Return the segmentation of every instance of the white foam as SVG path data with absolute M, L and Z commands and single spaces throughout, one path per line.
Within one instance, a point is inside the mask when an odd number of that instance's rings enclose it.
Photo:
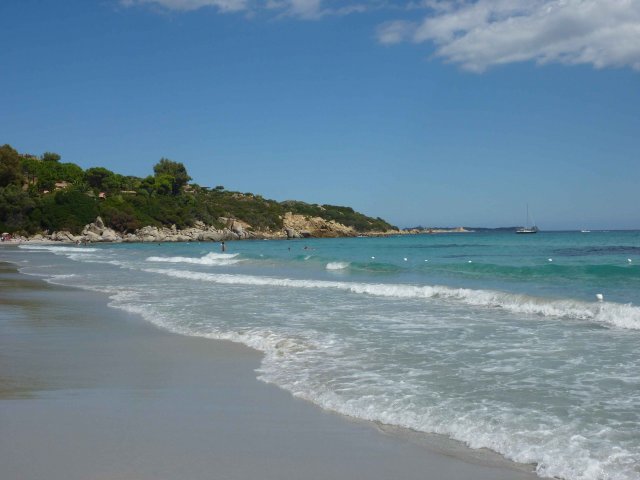
M 515 461 L 534 464 L 540 476 L 579 480 L 637 480 L 638 453 L 626 444 L 620 444 L 594 443 L 601 440 L 610 441 L 612 434 L 599 432 L 549 414 L 542 417 L 511 408 L 499 402 L 466 402 L 457 398 L 446 398 L 441 402 L 422 402 L 410 395 L 424 393 L 419 383 L 412 384 L 411 375 L 393 375 L 393 370 L 378 370 L 369 362 L 373 357 L 354 356 L 348 338 L 309 329 L 250 324 L 232 325 L 167 312 L 164 300 L 156 304 L 145 286 L 104 288 L 81 286 L 111 294 L 111 306 L 142 315 L 148 321 L 179 334 L 235 341 L 259 350 L 266 354 L 259 372 L 261 379 L 275 384 L 324 408 L 357 418 L 450 436 L 474 448 L 490 448 Z M 598 305 L 575 301 L 559 302 L 498 292 L 429 286 L 373 284 L 203 273 L 169 269 L 147 269 L 143 271 L 192 280 L 218 283 L 293 288 L 331 288 L 351 293 L 403 298 L 431 298 L 505 309 L 524 308 L 545 316 L 565 316 L 566 309 L 574 309 L 578 315 L 620 315 L 614 307 L 635 307 L 605 303 L 601 311 Z M 507 373 L 521 367 L 488 363 L 480 372 Z M 628 379 L 635 382 L 633 370 Z
M 115 260 L 114 249 L 46 246 L 34 250 L 56 249 L 67 258 L 87 262 L 98 261 L 128 268 L 132 271 L 74 265 L 76 277 L 66 268 L 56 270 L 51 280 L 111 295 L 111 306 L 139 314 L 152 323 L 179 334 L 230 340 L 247 345 L 265 353 L 259 373 L 261 379 L 275 384 L 322 407 L 362 419 L 450 436 L 475 448 L 490 448 L 518 462 L 535 464 L 539 476 L 578 480 L 638 480 L 640 457 L 636 432 L 638 405 L 637 358 L 630 349 L 624 355 L 607 357 L 601 346 L 611 337 L 637 338 L 637 332 L 604 330 L 561 321 L 542 322 L 522 321 L 531 315 L 562 319 L 576 319 L 640 330 L 640 308 L 629 305 L 571 300 L 556 300 L 489 290 L 459 289 L 433 285 L 312 280 L 251 275 L 228 275 L 201 272 L 204 258 L 239 261 L 234 255 L 211 254 L 199 249 L 184 257 L 146 257 L 148 250 L 136 250 L 120 262 Z M 286 299 L 293 289 L 310 289 L 305 296 L 323 303 L 329 298 L 339 307 L 306 308 Z M 372 304 L 371 308 L 347 310 L 343 306 Z M 624 412 L 626 424 L 618 423 L 618 412 Z M 603 413 L 602 419 L 590 416 L 589 410 Z M 544 401 L 554 396 L 563 397 L 558 403 Z M 383 302 L 372 301 L 374 296 L 388 298 Z M 496 328 L 491 319 L 508 328 Z M 460 382 L 448 382 L 448 373 Z M 506 318 L 500 311 L 517 313 Z M 575 351 L 564 347 L 584 345 Z M 556 412 L 568 408 L 571 415 Z M 440 388 L 439 377 L 448 388 Z M 582 365 L 574 371 L 567 366 Z M 215 284 L 231 285 L 216 289 Z
M 455 301 L 474 306 L 503 309 L 516 313 L 590 321 L 630 329 L 640 329 L 640 309 L 630 304 L 620 304 L 609 302 L 590 303 L 577 300 L 553 300 L 523 295 L 487 290 L 477 290 L 462 288 L 453 288 L 441 286 L 420 286 L 405 284 L 377 284 L 342 282 L 319 280 L 304 280 L 247 275 L 215 274 L 169 269 L 145 269 L 150 273 L 157 273 L 178 278 L 212 282 L 221 284 L 266 286 L 309 289 L 324 288 L 344 290 L 352 293 L 386 297 L 426 299 L 441 299 L 447 301 Z
M 165 257 L 153 256 L 146 258 L 146 261 L 151 262 L 180 263 L 217 266 L 232 265 L 242 261 L 236 258 L 239 254 L 225 254 L 210 252 L 201 257 L 185 257 L 181 256 L 169 257 Z
M 346 269 L 350 266 L 350 262 L 331 262 L 327 263 L 326 268 L 328 270 L 339 270 Z
M 49 251 L 54 253 L 58 252 L 63 253 L 77 253 L 94 252 L 99 250 L 95 248 L 85 247 L 57 246 L 55 245 L 23 245 L 19 245 L 19 249 L 32 250 L 40 250 Z
M 83 285 L 83 289 L 99 291 L 109 294 L 110 301 L 108 306 L 140 315 L 146 320 L 155 325 L 177 334 L 221 340 L 227 340 L 246 345 L 265 354 L 266 358 L 279 361 L 288 355 L 295 355 L 300 352 L 307 350 L 321 349 L 328 344 L 332 344 L 332 340 L 318 341 L 317 339 L 300 337 L 296 338 L 269 330 L 257 328 L 241 331 L 223 331 L 208 325 L 207 332 L 195 331 L 188 326 L 181 325 L 180 321 L 171 320 L 161 313 L 156 311 L 141 301 L 141 294 L 132 290 L 111 288 L 106 290 Z
M 60 280 L 64 279 L 73 278 L 77 276 L 76 274 L 59 274 L 51 276 L 52 281 L 53 280 Z

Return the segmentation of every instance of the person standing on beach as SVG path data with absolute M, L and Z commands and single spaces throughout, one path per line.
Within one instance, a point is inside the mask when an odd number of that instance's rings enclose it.
M 222 241 L 221 244 L 221 251 L 224 253 L 226 250 L 226 246 L 224 241 Z

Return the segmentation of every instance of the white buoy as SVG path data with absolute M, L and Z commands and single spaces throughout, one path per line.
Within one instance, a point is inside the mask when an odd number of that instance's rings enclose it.
M 627 260 L 630 264 L 632 261 L 632 259 L 628 258 Z
M 405 256 L 403 260 L 406 261 L 404 262 L 408 261 L 408 260 Z
M 424 262 L 428 262 L 430 260 L 426 259 L 425 258 Z
M 549 262 L 553 262 L 553 259 L 551 258 L 548 259 Z
M 377 257 L 373 256 L 372 255 L 371 259 L 375 259 Z
M 605 299 L 604 298 L 603 294 L 599 293 L 596 294 L 596 299 L 600 302 L 601 302 Z
M 472 263 L 471 259 L 470 261 L 469 259 L 468 263 Z

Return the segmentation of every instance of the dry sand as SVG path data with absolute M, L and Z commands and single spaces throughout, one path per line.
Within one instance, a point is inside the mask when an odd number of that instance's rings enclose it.
M 529 467 L 519 466 L 485 452 L 473 452 L 443 438 L 378 427 L 324 411 L 281 390 L 256 380 L 255 371 L 261 358 L 258 352 L 232 343 L 180 336 L 159 330 L 135 316 L 108 308 L 103 295 L 50 285 L 37 279 L 19 274 L 9 264 L 0 264 L 0 479 L 5 480 L 183 480 L 213 479 L 310 480 L 316 479 L 529 480 L 536 478 Z

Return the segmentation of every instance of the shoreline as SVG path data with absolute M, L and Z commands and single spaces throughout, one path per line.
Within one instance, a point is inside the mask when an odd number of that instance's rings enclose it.
M 77 234 L 64 230 L 51 233 L 43 232 L 28 236 L 2 233 L 2 243 L 39 242 L 56 242 L 76 244 L 97 243 L 128 243 L 193 242 L 199 241 L 212 242 L 253 239 L 262 240 L 317 238 L 345 238 L 363 236 L 375 237 L 407 234 L 411 232 L 396 230 L 361 232 L 334 221 L 327 221 L 319 217 L 306 217 L 302 215 L 292 215 L 289 211 L 284 218 L 281 230 L 254 230 L 252 226 L 238 219 L 220 218 L 226 223 L 225 227 L 220 229 L 199 221 L 195 222 L 193 226 L 179 230 L 175 224 L 170 226 L 156 226 L 148 225 L 129 233 L 125 231 L 117 231 L 107 226 L 99 215 L 94 222 L 85 225 L 81 232 Z
M 101 243 L 153 243 L 176 242 L 217 242 L 239 240 L 278 240 L 332 238 L 351 238 L 360 237 L 375 238 L 402 235 L 426 235 L 450 233 L 473 233 L 473 230 L 466 230 L 462 227 L 454 229 L 434 229 L 422 230 L 414 229 L 360 232 L 334 221 L 326 221 L 320 218 L 312 218 L 300 219 L 301 215 L 288 215 L 284 227 L 279 231 L 254 231 L 250 225 L 235 219 L 223 219 L 228 221 L 228 226 L 223 229 L 217 229 L 213 226 L 198 222 L 192 227 L 180 230 L 175 225 L 158 227 L 149 225 L 141 228 L 132 233 L 116 231 L 106 226 L 100 216 L 94 222 L 86 225 L 79 235 L 68 231 L 56 231 L 50 234 L 43 232 L 28 236 L 2 234 L 2 243 L 12 244 L 29 243 L 51 243 L 74 244 Z
M 99 243 L 194 243 L 198 242 L 207 243 L 215 243 L 223 241 L 258 240 L 285 240 L 308 239 L 339 238 L 379 238 L 396 236 L 419 235 L 428 235 L 448 233 L 461 233 L 453 231 L 425 232 L 403 231 L 377 232 L 367 232 L 350 235 L 320 236 L 295 236 L 289 237 L 284 234 L 260 231 L 248 236 L 238 236 L 232 232 L 216 231 L 216 237 L 202 238 L 195 236 L 183 237 L 181 231 L 174 234 L 169 233 L 163 236 L 140 238 L 133 238 L 132 234 L 127 234 L 120 232 L 116 232 L 114 237 L 94 237 L 90 239 L 83 235 L 74 235 L 66 231 L 61 231 L 50 234 L 40 233 L 29 236 L 15 236 L 2 241 L 0 245 L 41 244 L 61 244 L 65 245 Z M 463 233 L 472 233 L 470 230 Z M 148 229 L 157 227 L 144 227 Z M 155 229 L 159 232 L 163 229 Z
M 0 416 L 4 427 L 0 439 L 0 461 L 15 478 L 51 479 L 176 478 L 218 478 L 317 479 L 334 478 L 420 478 L 424 479 L 525 480 L 537 478 L 527 466 L 515 464 L 492 452 L 474 450 L 440 436 L 423 434 L 346 417 L 326 411 L 275 386 L 258 381 L 254 372 L 260 363 L 261 353 L 244 346 L 225 341 L 176 335 L 149 324 L 136 315 L 109 308 L 105 295 L 55 285 L 18 272 L 13 264 L 0 262 L 3 311 L 0 315 L 7 371 L 0 372 Z

